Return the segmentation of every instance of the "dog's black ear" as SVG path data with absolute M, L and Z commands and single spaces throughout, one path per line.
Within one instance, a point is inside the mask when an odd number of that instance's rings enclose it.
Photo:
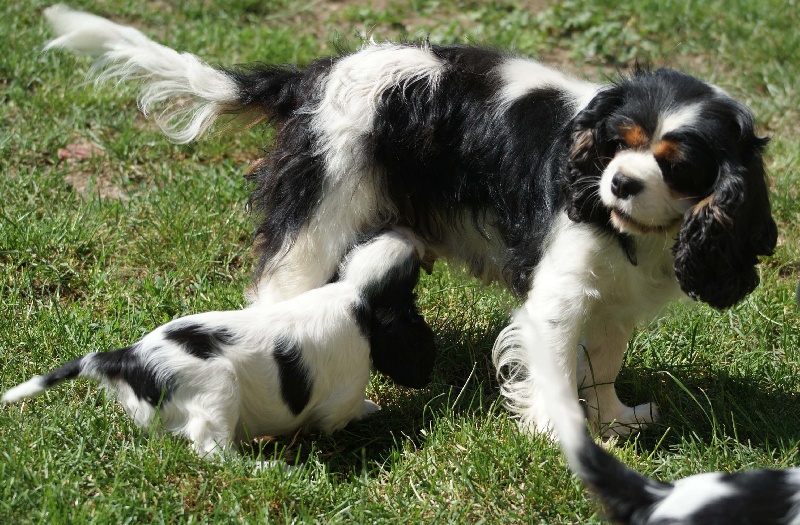
M 598 188 L 599 181 L 603 171 L 615 154 L 612 144 L 608 139 L 604 123 L 611 113 L 623 103 L 623 86 L 615 85 L 596 94 L 589 104 L 572 121 L 571 142 L 564 186 L 568 216 L 575 222 L 593 222 L 604 224 L 609 221 L 609 212 L 601 203 Z
M 396 304 L 389 307 L 378 307 L 373 310 L 370 335 L 371 354 L 374 367 L 400 385 L 419 389 L 429 383 L 435 360 L 437 350 L 433 332 L 417 309 L 413 295 L 401 306 Z
M 681 287 L 691 298 L 705 302 L 715 308 L 722 309 L 735 305 L 756 287 L 760 281 L 756 268 L 759 255 L 771 255 L 777 243 L 777 227 L 771 215 L 766 177 L 761 153 L 769 139 L 756 137 L 752 117 L 747 109 L 729 100 L 734 116 L 732 127 L 739 130 L 720 150 L 718 175 L 710 194 L 688 211 L 674 248 L 674 269 Z

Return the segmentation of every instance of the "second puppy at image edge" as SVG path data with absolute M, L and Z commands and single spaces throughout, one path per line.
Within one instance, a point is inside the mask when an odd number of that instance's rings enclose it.
M 586 427 L 584 409 L 574 398 L 569 384 L 563 380 L 553 357 L 531 329 L 524 310 L 516 312 L 515 324 L 520 327 L 511 343 L 529 351 L 532 358 L 531 374 L 543 393 L 555 436 L 561 444 L 570 466 L 587 487 L 603 504 L 607 517 L 615 523 L 634 525 L 800 525 L 800 469 L 756 469 L 733 473 L 710 472 L 693 475 L 672 483 L 660 482 L 642 475 L 626 466 L 593 440 Z

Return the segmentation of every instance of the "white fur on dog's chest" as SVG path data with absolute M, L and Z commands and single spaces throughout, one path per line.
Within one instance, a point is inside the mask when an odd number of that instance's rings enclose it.
M 671 245 L 675 242 L 667 235 L 646 240 L 636 239 L 634 249 L 636 265 L 629 260 L 618 239 L 610 235 L 599 235 L 595 226 L 573 222 L 564 214 L 558 220 L 552 232 L 545 255 L 535 271 L 529 298 L 548 311 L 547 315 L 551 320 L 585 318 L 597 309 L 614 312 L 619 317 L 640 320 L 656 315 L 666 302 L 680 296 L 681 292 L 672 267 Z
M 629 261 L 616 240 L 606 252 L 616 250 L 616 257 L 612 257 L 610 253 L 604 253 L 607 257 L 598 260 L 599 264 L 595 266 L 594 273 L 600 298 L 597 306 L 615 312 L 621 317 L 643 320 L 654 317 L 668 302 L 682 295 L 673 270 L 671 247 L 674 241 L 667 238 L 653 239 L 646 244 L 637 239 L 635 247 L 636 265 Z M 604 266 L 603 259 L 611 263 Z

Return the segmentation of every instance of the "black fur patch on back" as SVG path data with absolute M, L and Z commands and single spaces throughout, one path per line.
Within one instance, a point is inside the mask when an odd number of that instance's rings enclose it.
M 374 131 L 370 138 L 375 157 L 384 170 L 385 183 L 392 199 L 404 214 L 399 221 L 411 225 L 414 230 L 435 241 L 449 234 L 445 229 L 457 226 L 464 215 L 471 217 L 477 230 L 485 232 L 487 226 L 496 227 L 512 256 L 503 270 L 508 284 L 521 295 L 527 292 L 529 275 L 541 256 L 541 244 L 563 199 L 560 189 L 558 172 L 566 164 L 566 129 L 576 104 L 566 93 L 554 88 L 537 89 L 515 101 L 503 111 L 497 109 L 497 119 L 491 116 L 501 81 L 496 69 L 509 57 L 494 50 L 462 46 L 435 46 L 431 49 L 446 64 L 435 88 L 425 79 L 405 83 L 385 91 L 377 108 Z
M 275 342 L 275 347 L 273 356 L 278 367 L 282 398 L 294 415 L 299 415 L 309 402 L 312 389 L 311 380 L 306 367 L 301 360 L 301 354 L 302 348 L 296 343 L 284 337 L 279 337 Z
M 506 113 L 508 149 L 513 159 L 512 163 L 515 179 L 510 182 L 518 186 L 508 188 L 511 194 L 507 199 L 510 204 L 502 216 L 505 222 L 503 229 L 511 255 L 505 270 L 506 278 L 515 292 L 521 296 L 528 294 L 531 274 L 542 256 L 542 251 L 555 214 L 563 206 L 564 200 L 559 174 L 566 159 L 565 145 L 568 141 L 569 124 L 576 103 L 557 88 L 539 88 L 515 101 Z
M 234 335 L 228 330 L 223 328 L 210 328 L 201 324 L 192 323 L 175 326 L 165 331 L 164 338 L 181 345 L 186 352 L 201 359 L 209 359 L 220 354 L 225 345 L 229 345 L 234 343 L 235 339 Z
M 93 369 L 111 379 L 121 380 L 128 384 L 136 396 L 154 406 L 169 400 L 174 390 L 174 374 L 159 372 L 152 365 L 148 365 L 137 352 L 137 344 L 123 348 L 103 353 L 91 354 L 91 365 Z M 157 349 L 150 349 L 150 353 L 157 352 Z

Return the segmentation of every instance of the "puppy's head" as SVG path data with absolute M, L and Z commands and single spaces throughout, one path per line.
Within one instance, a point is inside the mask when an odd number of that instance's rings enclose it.
M 397 227 L 394 231 L 384 231 L 353 249 L 345 259 L 341 271 L 341 280 L 348 282 L 358 289 L 363 300 L 356 317 L 369 335 L 372 365 L 400 385 L 417 388 L 425 386 L 430 380 L 436 354 L 434 335 L 415 305 L 414 289 L 419 279 L 420 270 L 425 251 L 424 244 L 409 230 Z
M 405 294 L 394 299 L 391 304 L 379 305 L 373 309 L 370 327 L 370 336 L 371 356 L 374 367 L 400 385 L 415 388 L 422 388 L 430 382 L 437 352 L 437 348 L 433 332 L 417 309 L 414 294 Z
M 767 140 L 755 136 L 752 116 L 748 109 L 717 88 L 676 71 L 661 69 L 654 72 L 642 71 L 599 93 L 574 120 L 567 184 L 568 212 L 573 220 L 609 225 L 618 232 L 634 236 L 657 235 L 676 235 L 674 269 L 684 292 L 717 308 L 731 307 L 756 287 L 759 281 L 755 268 L 759 255 L 771 254 L 777 239 L 777 228 L 771 216 L 762 153 Z

